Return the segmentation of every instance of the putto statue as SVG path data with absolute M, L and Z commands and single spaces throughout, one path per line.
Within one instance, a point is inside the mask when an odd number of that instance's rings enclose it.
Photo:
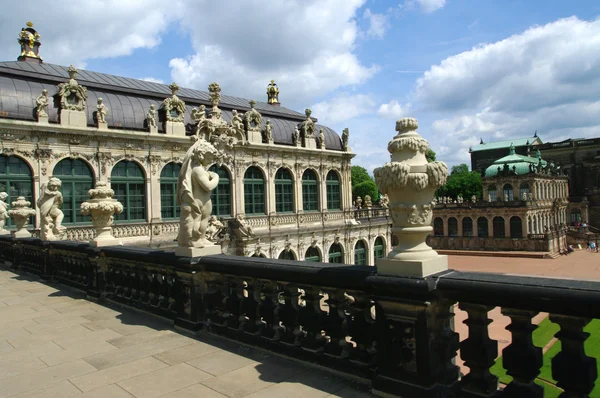
M 265 125 L 264 132 L 264 136 L 266 143 L 270 143 L 273 141 L 272 132 L 272 125 L 269 119 L 267 119 Z
M 9 217 L 8 212 L 8 205 L 5 201 L 7 200 L 8 196 L 9 195 L 5 192 L 0 192 L 0 235 L 6 235 L 11 233 L 5 229 L 6 221 Z
M 48 92 L 47 89 L 43 89 L 41 94 L 36 100 L 36 114 L 38 118 L 38 120 L 43 119 L 48 117 L 47 108 L 49 104 Z
M 177 202 L 181 207 L 178 241 L 180 248 L 176 252 L 181 255 L 195 256 L 207 254 L 217 254 L 221 252 L 220 248 L 208 239 L 207 229 L 212 210 L 211 191 L 215 189 L 219 181 L 219 174 L 206 170 L 208 166 L 220 159 L 221 155 L 215 147 L 204 139 L 198 139 L 186 153 L 178 179 L 177 194 Z M 196 248 L 206 248 L 210 250 L 201 252 L 192 250 Z
M 386 208 L 390 207 L 389 206 L 389 198 L 387 194 L 383 194 L 380 199 L 380 203 L 381 207 Z
M 63 197 L 59 190 L 62 184 L 60 180 L 55 177 L 51 177 L 47 183 L 42 185 L 40 191 L 40 195 L 37 204 L 40 210 L 40 239 L 50 241 L 63 239 L 66 231 L 66 227 L 62 226 L 62 221 L 64 217 L 64 213 L 60 209 L 63 203 Z
M 370 208 L 372 207 L 372 199 L 370 195 L 365 195 L 364 203 L 365 207 Z
M 254 236 L 253 227 L 247 223 L 243 214 L 238 214 L 235 220 L 231 221 L 232 229 L 235 235 L 240 239 L 249 238 Z
M 348 128 L 344 128 L 342 134 L 342 150 L 344 151 L 348 151 L 349 130 Z
M 146 118 L 147 122 L 149 128 L 157 128 L 155 104 L 151 104 Z
M 206 232 L 206 236 L 209 241 L 214 242 L 215 242 L 218 237 L 219 233 L 225 228 L 224 224 L 214 215 L 211 215 L 209 221 L 208 226 Z
M 319 138 L 320 148 L 322 149 L 326 149 L 325 142 L 325 138 L 324 134 L 323 129 L 320 129 L 319 132 Z
M 232 117 L 230 131 L 230 135 L 238 139 L 239 140 L 244 141 L 245 137 L 244 130 L 243 120 L 239 113 L 238 114 L 237 110 L 233 110 L 232 113 Z
M 294 130 L 293 134 L 292 132 L 292 140 L 293 144 L 297 146 L 300 145 L 299 135 L 299 131 L 297 127 Z
M 106 117 L 108 113 L 107 107 L 103 104 L 103 100 L 102 98 L 98 98 L 97 103 L 97 120 L 99 124 L 102 123 L 102 124 L 106 123 Z
M 471 199 L 472 203 L 476 203 L 477 199 L 477 196 L 476 195 L 472 195 Z

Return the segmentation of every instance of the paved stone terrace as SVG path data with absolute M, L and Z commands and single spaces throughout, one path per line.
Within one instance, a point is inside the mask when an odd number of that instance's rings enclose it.
M 82 296 L 61 286 L 57 288 L 0 268 L 0 397 L 55 398 L 79 397 L 92 398 L 157 397 L 173 398 L 196 397 L 210 398 L 231 397 L 336 397 L 355 398 L 372 397 L 363 386 L 321 370 L 287 360 L 210 336 L 203 335 L 197 339 L 187 337 L 175 331 L 166 324 L 150 316 L 127 310 L 117 310 L 85 300 Z

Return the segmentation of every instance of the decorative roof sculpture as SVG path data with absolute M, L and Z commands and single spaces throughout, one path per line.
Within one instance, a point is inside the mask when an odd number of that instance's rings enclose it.
M 280 105 L 278 98 L 279 90 L 277 84 L 275 84 L 274 80 L 271 80 L 269 85 L 267 87 L 267 91 L 268 103 L 272 105 L 276 105 L 276 106 Z
M 86 106 L 87 96 L 87 89 L 79 84 L 76 80 L 78 70 L 72 65 L 67 69 L 71 79 L 66 83 L 59 84 L 58 94 L 60 98 L 61 109 L 65 110 L 84 111 Z
M 185 109 L 185 102 L 177 97 L 176 93 L 179 89 L 178 83 L 173 82 L 169 87 L 172 92 L 172 97 L 166 98 L 163 102 L 162 107 L 165 111 L 166 115 L 166 120 L 170 122 L 176 122 L 183 123 L 184 119 Z
M 32 61 L 40 64 L 43 60 L 39 54 L 39 47 L 41 44 L 40 39 L 40 35 L 33 28 L 33 22 L 27 22 L 27 28 L 22 28 L 18 39 L 21 49 L 21 53 L 17 59 L 20 61 Z
M 260 131 L 261 126 L 262 122 L 262 115 L 255 109 L 256 101 L 251 99 L 249 102 L 251 109 L 244 114 L 244 123 L 246 127 L 247 131 Z

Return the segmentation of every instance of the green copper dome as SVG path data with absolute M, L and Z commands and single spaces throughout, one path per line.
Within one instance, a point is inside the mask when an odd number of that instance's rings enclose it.
M 509 171 L 513 172 L 517 175 L 524 175 L 530 173 L 530 165 L 536 166 L 540 163 L 542 167 L 547 167 L 548 161 L 542 160 L 539 150 L 536 153 L 536 157 L 533 157 L 515 154 L 514 146 L 511 144 L 509 151 L 509 155 L 499 159 L 486 169 L 485 173 L 485 177 L 496 177 L 505 167 L 507 164 Z

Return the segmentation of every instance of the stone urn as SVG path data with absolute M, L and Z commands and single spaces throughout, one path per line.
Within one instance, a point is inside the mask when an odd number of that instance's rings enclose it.
M 119 214 L 123 212 L 123 207 L 121 203 L 115 199 L 113 199 L 114 193 L 113 189 L 108 188 L 106 182 L 100 180 L 94 189 L 89 189 L 90 200 L 81 204 L 81 213 L 84 215 L 91 215 L 93 225 L 96 231 L 96 236 L 90 243 L 91 246 L 97 247 L 119 245 L 123 244 L 119 240 L 115 239 L 112 233 L 113 218 L 114 214 Z
M 12 207 L 8 212 L 8 215 L 13 218 L 16 226 L 16 230 L 14 234 L 14 238 L 28 238 L 32 236 L 30 232 L 27 229 L 27 223 L 29 218 L 36 215 L 35 209 L 30 208 L 31 202 L 27 201 L 24 196 L 19 196 L 16 201 L 11 203 Z
M 427 162 L 425 155 L 429 147 L 428 142 L 417 133 L 418 123 L 416 119 L 404 118 L 397 121 L 396 126 L 397 135 L 388 143 L 388 150 L 391 154 L 391 161 L 374 170 L 374 177 L 380 191 L 389 196 L 389 207 L 393 225 L 392 232 L 398 238 L 398 245 L 386 258 L 377 260 L 378 273 L 395 275 L 424 277 L 447 269 L 447 256 L 441 256 L 426 244 L 426 238 L 432 231 L 432 211 L 434 207 L 433 196 L 436 189 L 445 183 L 448 176 L 448 167 L 442 162 Z

